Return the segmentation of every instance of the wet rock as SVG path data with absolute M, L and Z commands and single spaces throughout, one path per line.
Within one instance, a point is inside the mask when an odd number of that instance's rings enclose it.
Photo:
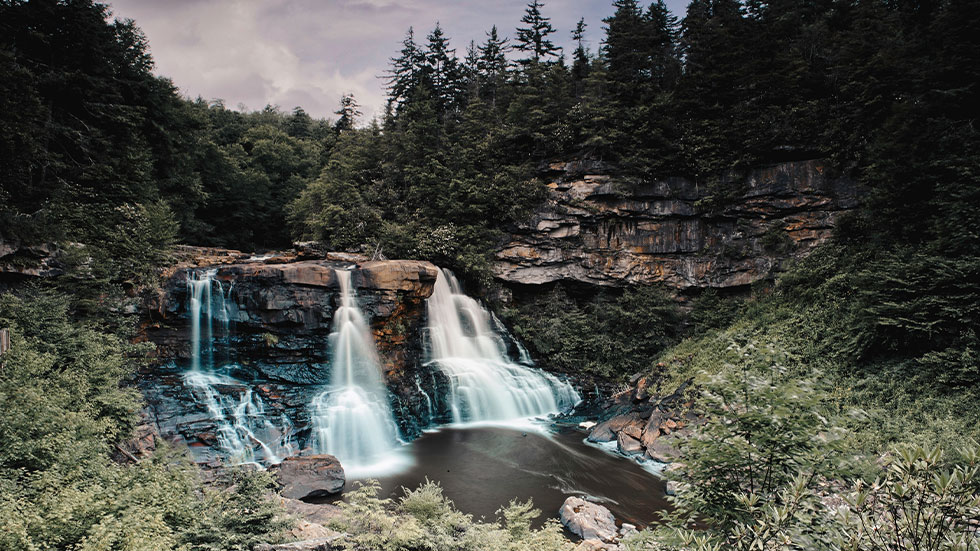
M 617 439 L 617 434 L 627 426 L 640 420 L 640 416 L 634 412 L 617 415 L 593 427 L 588 437 L 588 441 L 597 443 L 606 442 L 610 442 Z
M 601 505 L 589 502 L 578 497 L 573 496 L 566 499 L 559 511 L 560 519 L 563 525 L 573 533 L 586 540 L 595 539 L 611 543 L 617 539 L 617 529 L 614 516 L 607 508 Z
M 644 447 L 639 440 L 628 435 L 625 431 L 620 431 L 617 436 L 617 447 L 620 452 L 626 455 L 633 455 L 642 454 L 644 451 Z
M 282 487 L 280 492 L 283 497 L 294 499 L 301 499 L 330 496 L 342 492 L 345 482 L 344 470 L 335 456 L 325 455 L 298 456 L 288 457 L 271 469 Z
M 653 460 L 663 463 L 673 463 L 680 455 L 673 442 L 676 438 L 662 438 L 657 439 L 652 445 L 646 448 L 646 455 Z
M 160 292 L 146 298 L 142 321 L 143 337 L 156 345 L 157 363 L 143 369 L 137 382 L 148 403 L 151 418 L 162 438 L 190 446 L 196 461 L 209 464 L 217 460 L 217 429 L 200 394 L 181 380 L 190 363 L 190 321 L 188 281 L 191 273 L 205 269 L 216 271 L 211 296 L 221 295 L 228 323 L 212 320 L 212 352 L 207 359 L 241 384 L 236 387 L 215 387 L 222 401 L 239 402 L 247 389 L 260 396 L 267 416 L 279 427 L 294 429 L 300 448 L 308 441 L 309 403 L 329 379 L 328 340 L 340 295 L 336 270 L 350 270 L 360 306 L 373 331 L 403 435 L 413 437 L 425 427 L 416 420 L 428 420 L 442 412 L 430 410 L 418 391 L 420 386 L 433 397 L 435 381 L 422 364 L 426 299 L 431 295 L 438 272 L 436 265 L 420 261 L 370 261 L 365 256 L 326 252 L 321 260 L 296 260 L 319 252 L 254 255 L 228 250 L 184 247 L 177 253 L 182 260 L 169 272 Z

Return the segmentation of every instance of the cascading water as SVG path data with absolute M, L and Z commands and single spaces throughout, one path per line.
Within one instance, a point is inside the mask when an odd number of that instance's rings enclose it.
M 228 338 L 230 330 L 231 311 L 229 303 L 231 285 L 226 292 L 221 282 L 215 279 L 216 269 L 188 275 L 188 287 L 190 299 L 191 333 L 191 370 L 184 375 L 184 381 L 198 402 L 205 406 L 211 419 L 215 422 L 217 443 L 232 464 L 252 463 L 261 464 L 276 464 L 284 457 L 296 453 L 296 446 L 293 437 L 293 425 L 285 415 L 281 415 L 277 422 L 267 414 L 262 399 L 243 383 L 229 376 L 214 372 L 219 369 L 214 360 L 214 327 L 213 320 L 217 319 L 221 328 L 221 335 Z M 212 286 L 217 286 L 217 294 L 212 292 Z M 238 393 L 234 397 L 228 393 Z
M 546 372 L 510 361 L 502 336 L 491 329 L 491 323 L 498 323 L 489 311 L 474 299 L 465 295 L 452 272 L 443 269 L 438 276 L 432 296 L 427 301 L 428 323 L 428 362 L 439 368 L 450 380 L 450 406 L 455 423 L 513 420 L 555 413 L 574 406 L 581 398 L 569 384 Z M 531 361 L 524 352 L 520 361 Z
M 393 449 L 398 443 L 398 431 L 388 400 L 373 337 L 357 304 L 351 281 L 351 271 L 337 270 L 336 274 L 341 288 L 341 303 L 334 314 L 333 331 L 329 337 L 331 364 L 330 382 L 326 390 L 312 400 L 312 447 L 319 453 L 328 453 L 337 457 L 347 470 L 367 471 L 389 460 Z
M 263 400 L 248 387 L 241 391 L 242 383 L 234 378 L 217 374 L 197 372 L 192 371 L 184 375 L 184 381 L 192 390 L 197 400 L 205 405 L 211 418 L 216 422 L 216 439 L 221 450 L 227 454 L 229 463 L 277 464 L 285 457 L 295 454 L 297 450 L 293 437 L 294 428 L 290 420 L 284 415 L 280 416 L 278 424 L 266 413 Z M 222 387 L 236 389 L 239 393 L 237 398 L 217 391 Z

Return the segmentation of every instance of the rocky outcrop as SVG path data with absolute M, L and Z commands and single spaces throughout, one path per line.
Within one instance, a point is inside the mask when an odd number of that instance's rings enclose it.
M 290 453 L 302 452 L 309 439 L 310 402 L 329 380 L 328 336 L 341 295 L 336 270 L 350 270 L 358 302 L 374 333 L 402 435 L 410 438 L 422 431 L 418 419 L 428 420 L 432 413 L 419 390 L 419 381 L 430 387 L 441 382 L 422 366 L 425 300 L 431 295 L 438 272 L 434 264 L 418 261 L 372 261 L 358 255 L 327 253 L 325 258 L 298 260 L 304 253 L 293 251 L 256 256 L 226 250 L 182 247 L 178 264 L 167 272 L 164 285 L 145 300 L 142 338 L 156 345 L 157 362 L 142 371 L 137 382 L 148 402 L 148 414 L 162 438 L 189 445 L 200 463 L 209 463 L 218 459 L 215 450 L 222 435 L 200 389 L 192 388 L 183 375 L 189 370 L 191 351 L 191 318 L 188 280 L 210 270 L 215 281 L 211 287 L 213 304 L 222 303 L 224 324 L 213 318 L 209 326 L 213 336 L 206 359 L 231 378 L 212 388 L 219 403 L 243 403 L 247 392 L 283 435 L 299 447 Z M 426 388 L 430 395 L 435 395 L 435 388 Z
M 570 531 L 585 540 L 596 539 L 606 542 L 614 542 L 618 535 L 614 516 L 607 508 L 601 505 L 587 501 L 578 497 L 573 496 L 566 499 L 559 511 L 560 522 Z
M 557 282 L 612 286 L 661 282 L 675 289 L 745 286 L 767 277 L 787 259 L 805 254 L 830 237 L 839 215 L 857 205 L 857 187 L 848 179 L 834 175 L 825 162 L 814 160 L 781 164 L 753 171 L 746 178 L 727 178 L 720 187 L 731 191 L 730 199 L 712 201 L 709 187 L 680 177 L 650 182 L 634 182 L 611 174 L 608 167 L 595 163 L 552 164 L 548 198 L 527 222 L 517 226 L 496 254 L 494 269 L 497 279 L 507 284 L 536 285 Z
M 64 274 L 64 265 L 63 260 L 64 252 L 53 243 L 28 244 L 17 241 L 0 239 L 0 284 L 7 282 L 14 282 L 23 278 L 50 277 Z
M 273 472 L 281 487 L 280 493 L 284 498 L 295 499 L 304 499 L 325 497 L 341 493 L 346 482 L 344 470 L 337 458 L 331 455 L 312 455 L 287 457 L 280 464 L 273 466 Z
M 644 460 L 651 459 L 660 463 L 672 463 L 677 457 L 676 432 L 698 419 L 688 409 L 684 400 L 684 393 L 690 382 L 686 382 L 668 396 L 650 396 L 647 388 L 648 378 L 638 378 L 632 387 L 614 396 L 611 401 L 603 406 L 607 414 L 605 419 L 591 426 L 587 440 L 594 443 L 616 442 L 616 451 L 627 456 L 637 456 Z
M 575 496 L 566 499 L 559 511 L 559 517 L 561 522 L 569 531 L 582 539 L 574 551 L 625 551 L 626 547 L 621 542 L 625 539 L 638 533 L 636 526 L 625 522 L 617 529 L 616 520 L 608 508 Z

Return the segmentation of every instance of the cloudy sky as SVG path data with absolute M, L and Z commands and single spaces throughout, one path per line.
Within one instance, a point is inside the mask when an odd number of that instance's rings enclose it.
M 470 39 L 479 43 L 494 23 L 502 34 L 512 37 L 528 0 L 108 0 L 117 18 L 132 18 L 146 32 L 159 75 L 170 77 L 186 96 L 225 100 L 226 106 L 259 109 L 270 103 L 288 111 L 299 105 L 312 115 L 332 117 L 342 93 L 354 93 L 367 117 L 380 112 L 384 103 L 384 74 L 390 57 L 397 53 L 408 26 L 414 26 L 418 42 L 440 21 L 461 58 Z M 581 16 L 588 23 L 587 36 L 591 49 L 596 50 L 602 37 L 601 20 L 612 12 L 611 0 L 545 0 L 544 13 L 557 29 L 557 40 L 570 53 L 570 31 Z M 670 9 L 682 16 L 687 0 L 666 0 Z

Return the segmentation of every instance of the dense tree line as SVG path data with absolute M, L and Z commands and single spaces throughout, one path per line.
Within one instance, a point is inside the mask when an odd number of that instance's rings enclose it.
M 637 180 L 682 174 L 712 187 L 708 211 L 734 192 L 724 175 L 775 161 L 824 157 L 863 186 L 864 206 L 837 229 L 837 242 L 787 271 L 775 286 L 738 304 L 704 293 L 689 316 L 695 337 L 671 347 L 682 336 L 671 301 L 653 289 L 632 289 L 621 297 L 571 298 L 558 291 L 512 312 L 514 328 L 553 366 L 617 377 L 648 370 L 671 379 L 694 377 L 717 397 L 737 389 L 750 418 L 708 428 L 700 464 L 725 475 L 742 467 L 729 459 L 766 456 L 791 428 L 806 449 L 826 430 L 786 396 L 819 390 L 820 407 L 866 405 L 869 415 L 853 449 L 874 452 L 899 439 L 951 442 L 976 433 L 980 362 L 980 141 L 976 123 L 980 108 L 980 11 L 972 0 L 693 0 L 680 20 L 659 1 L 615 0 L 595 50 L 586 47 L 590 28 L 555 29 L 545 3 L 532 0 L 511 34 L 494 27 L 459 52 L 438 25 L 422 38 L 409 29 L 389 66 L 387 110 L 378 120 L 363 122 L 355 97 L 342 97 L 334 121 L 313 119 L 301 109 L 240 112 L 215 102 L 182 98 L 172 83 L 155 75 L 145 38 L 132 21 L 113 20 L 106 6 L 90 0 L 0 0 L 0 237 L 5 242 L 58 242 L 71 277 L 56 282 L 71 296 L 33 288 L 0 299 L 0 324 L 11 329 L 14 342 L 1 370 L 0 524 L 5 548 L 123 548 L 246 548 L 282 526 L 276 508 L 262 499 L 267 479 L 246 477 L 227 493 L 202 488 L 192 468 L 165 454 L 129 468 L 111 462 L 107 454 L 132 426 L 137 399 L 121 386 L 142 355 L 111 297 L 150 282 L 174 241 L 256 250 L 310 237 L 336 248 L 389 256 L 425 258 L 485 277 L 490 254 L 508 225 L 522 219 L 544 196 L 541 163 L 576 158 L 603 160 Z M 732 529 L 706 544 L 737 541 L 742 527 L 769 521 L 760 506 L 799 503 L 788 475 L 750 504 L 737 477 L 719 502 L 691 493 L 679 502 L 696 516 L 720 521 Z M 765 429 L 739 453 L 726 448 L 726 432 L 747 424 Z M 931 477 L 935 459 L 922 450 L 908 456 Z M 576 48 L 566 56 L 555 37 L 570 32 Z M 634 338 L 637 324 L 648 328 L 643 339 Z
M 388 71 L 388 104 L 383 118 L 363 124 L 354 97 L 344 96 L 335 122 L 310 118 L 299 106 L 287 114 L 272 106 L 251 114 L 228 109 L 220 102 L 181 99 L 170 81 L 153 75 L 145 38 L 132 21 L 110 21 L 107 7 L 93 2 L 3 1 L 0 44 L 3 208 L 0 231 L 10 239 L 84 242 L 110 265 L 107 276 L 122 277 L 153 257 L 130 260 L 136 249 L 155 251 L 174 241 L 252 249 L 288 246 L 293 238 L 314 237 L 336 248 L 363 248 L 393 256 L 421 257 L 478 270 L 505 225 L 520 219 L 543 195 L 536 171 L 544 160 L 587 158 L 611 161 L 625 173 L 643 178 L 682 174 L 715 185 L 718 200 L 725 200 L 724 173 L 774 161 L 825 156 L 869 188 L 869 208 L 848 234 L 891 242 L 941 240 L 947 248 L 976 248 L 976 179 L 977 60 L 977 10 L 966 0 L 933 2 L 694 0 L 680 21 L 659 1 L 615 0 L 595 51 L 586 47 L 588 28 L 554 29 L 544 2 L 531 1 L 510 38 L 495 26 L 459 53 L 439 25 L 421 39 L 410 28 Z M 569 63 L 555 38 L 566 31 L 577 41 Z M 120 232 L 138 240 L 120 251 Z

